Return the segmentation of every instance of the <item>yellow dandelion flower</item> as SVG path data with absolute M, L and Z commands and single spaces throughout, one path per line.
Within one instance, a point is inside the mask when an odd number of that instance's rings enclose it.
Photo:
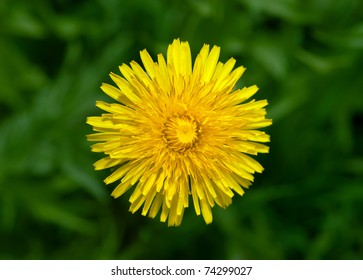
M 244 188 L 248 188 L 253 180 L 253 173 L 263 171 L 263 167 L 255 160 L 249 156 L 268 152 L 269 148 L 257 142 L 269 142 L 269 136 L 257 129 L 271 125 L 272 121 L 266 118 L 266 100 L 244 102 L 257 92 L 257 86 L 233 89 L 245 70 L 242 66 L 233 69 L 236 61 L 232 58 L 223 64 L 219 61 L 220 48 L 215 46 L 210 50 L 209 44 L 203 46 L 193 65 L 189 44 L 176 39 L 168 48 L 166 61 L 161 53 L 157 57 L 156 63 L 145 49 L 140 54 L 145 70 L 133 60 L 129 66 L 124 64 L 119 67 L 122 76 L 113 73 L 109 75 L 118 87 L 102 84 L 101 89 L 116 101 L 115 103 L 97 102 L 96 106 L 105 111 L 101 116 L 88 118 L 87 123 L 91 125 L 96 133 L 88 135 L 88 140 L 99 142 L 92 146 L 92 151 L 104 153 L 106 156 L 94 164 L 96 170 L 113 168 L 113 173 L 103 181 L 107 184 L 119 181 L 111 196 L 117 198 L 133 187 L 130 199 L 132 214 L 142 207 L 141 214 L 154 218 L 161 208 L 160 220 L 164 222 L 168 220 L 168 226 L 177 226 L 181 224 L 185 207 L 189 207 L 189 196 L 191 196 L 196 214 L 201 214 L 207 224 L 212 222 L 212 207 L 216 204 L 224 208 L 231 204 L 234 192 L 243 196 Z

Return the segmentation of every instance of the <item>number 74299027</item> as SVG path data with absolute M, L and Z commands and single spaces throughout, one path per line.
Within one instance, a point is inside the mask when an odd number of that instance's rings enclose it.
M 250 275 L 251 271 L 252 271 L 252 267 L 203 267 L 206 269 L 205 274 L 206 275 L 247 275 L 245 276 Z

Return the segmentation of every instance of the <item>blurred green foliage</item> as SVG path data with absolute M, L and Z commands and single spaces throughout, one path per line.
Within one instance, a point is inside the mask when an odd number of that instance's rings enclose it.
M 96 0 L 90 1 L 52 0 L 19 1 L 1 0 L 0 8 L 0 259 L 363 259 L 363 227 L 361 218 L 363 207 L 363 0 L 229 0 L 134 0 Z M 187 209 L 181 228 L 168 228 L 165 224 L 128 212 L 128 194 L 116 200 L 109 197 L 113 187 L 106 187 L 102 181 L 109 171 L 93 171 L 92 163 L 102 156 L 91 153 L 85 137 L 92 129 L 85 124 L 86 117 L 101 114 L 94 106 L 96 100 L 108 98 L 98 89 L 102 81 L 111 82 L 107 73 L 117 70 L 118 65 L 139 59 L 139 51 L 146 47 L 153 56 L 166 52 L 167 45 L 177 37 L 189 41 L 195 55 L 204 43 L 222 46 L 221 60 L 225 61 L 232 56 L 248 69 L 238 86 L 257 84 L 261 88 L 256 98 L 269 100 L 268 112 L 275 124 L 266 130 L 272 138 L 270 154 L 257 156 L 266 169 L 262 175 L 257 174 L 255 183 L 242 199 L 236 196 L 232 205 L 225 210 L 214 208 L 214 224 L 206 226 L 201 217 L 195 216 L 193 208 Z

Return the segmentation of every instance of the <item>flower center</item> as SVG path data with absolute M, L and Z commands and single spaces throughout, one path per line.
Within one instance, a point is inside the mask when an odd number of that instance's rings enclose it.
M 197 120 L 192 117 L 188 115 L 182 116 L 176 116 L 170 117 L 164 125 L 164 129 L 163 131 L 164 135 L 164 139 L 168 145 L 169 148 L 177 152 L 184 152 L 196 146 L 198 139 L 199 133 L 201 132 L 201 128 Z

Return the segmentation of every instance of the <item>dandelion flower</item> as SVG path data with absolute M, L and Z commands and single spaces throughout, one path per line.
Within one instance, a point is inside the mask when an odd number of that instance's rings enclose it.
M 255 172 L 262 172 L 263 168 L 258 162 L 249 156 L 268 152 L 269 148 L 259 142 L 269 142 L 269 135 L 256 129 L 268 126 L 273 122 L 265 117 L 267 100 L 245 102 L 259 90 L 255 85 L 235 90 L 235 85 L 246 69 L 241 66 L 233 70 L 235 63 L 233 57 L 223 64 L 219 61 L 220 48 L 216 46 L 210 49 L 209 45 L 204 45 L 197 56 L 193 65 L 189 44 L 176 39 L 168 48 L 166 61 L 161 53 L 157 57 L 156 63 L 145 49 L 139 53 L 145 70 L 133 60 L 129 66 L 124 64 L 119 67 L 122 76 L 113 73 L 109 75 L 117 87 L 104 83 L 100 88 L 116 102 L 114 103 L 96 101 L 96 106 L 107 112 L 100 116 L 87 118 L 87 123 L 91 125 L 96 133 L 88 135 L 88 140 L 98 142 L 92 146 L 92 151 L 102 153 L 106 156 L 94 164 L 96 170 L 112 168 L 112 174 L 103 181 L 107 184 L 119 182 L 111 195 L 116 198 L 132 188 L 130 212 L 134 213 L 141 208 L 141 214 L 153 218 L 161 211 L 160 218 L 162 222 L 168 221 L 168 226 L 177 226 L 181 224 L 184 211 L 189 205 L 191 197 L 196 214 L 201 214 L 207 224 L 212 222 L 212 207 L 216 204 L 223 208 L 231 204 L 234 193 L 244 195 L 244 188 L 250 187 Z

